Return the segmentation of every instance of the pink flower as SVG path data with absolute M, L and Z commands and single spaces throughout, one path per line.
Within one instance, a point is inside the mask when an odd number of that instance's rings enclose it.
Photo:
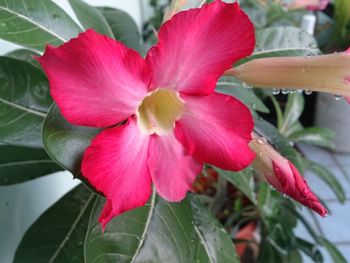
M 270 184 L 279 191 L 287 195 L 295 200 L 317 212 L 322 216 L 326 216 L 327 211 L 310 189 L 305 180 L 293 164 L 288 160 L 282 156 L 264 139 L 254 134 L 253 139 L 250 143 L 250 148 L 257 154 L 253 164 L 254 169 Z
M 317 11 L 324 10 L 327 6 L 329 4 L 330 0 L 295 0 L 286 8 L 291 9 L 307 9 L 313 11 Z
M 146 203 L 150 196 L 152 182 L 160 196 L 169 201 L 181 201 L 190 189 L 197 173 L 201 171 L 203 163 L 209 163 L 224 169 L 241 170 L 250 164 L 254 156 L 248 145 L 253 127 L 253 123 L 250 110 L 235 98 L 214 92 L 217 79 L 238 60 L 251 54 L 255 45 L 254 28 L 247 16 L 242 12 L 237 3 L 229 5 L 217 0 L 200 8 L 178 13 L 160 28 L 158 44 L 150 49 L 145 59 L 133 50 L 112 39 L 89 30 L 58 48 L 48 47 L 45 53 L 39 60 L 49 78 L 51 94 L 66 119 L 74 125 L 80 125 L 107 128 L 94 138 L 83 156 L 82 173 L 96 189 L 104 194 L 107 200 L 99 220 L 103 227 L 115 216 Z

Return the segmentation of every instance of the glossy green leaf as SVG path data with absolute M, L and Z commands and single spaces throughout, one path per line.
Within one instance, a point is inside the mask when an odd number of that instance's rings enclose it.
M 334 149 L 334 145 L 333 140 L 335 136 L 335 132 L 329 129 L 318 127 L 308 127 L 310 128 L 305 128 L 301 130 L 293 132 L 287 138 L 295 142 L 299 142 L 321 146 L 331 148 L 329 149 Z
M 40 51 L 42 52 L 47 44 L 59 45 L 78 35 L 80 29 L 70 17 L 58 6 L 50 0 L 32 0 L 28 1 L 24 0 L 0 0 L 0 38 L 34 50 Z
M 226 171 L 216 167 L 213 168 L 218 172 L 218 173 L 235 186 L 246 195 L 252 203 L 256 204 L 256 200 L 254 190 L 254 184 L 252 171 L 248 168 L 239 172 Z
M 244 63 L 250 60 L 267 57 L 295 56 L 302 56 L 315 55 L 320 53 L 317 43 L 313 36 L 312 36 L 305 31 L 299 28 L 287 26 L 278 26 L 274 27 L 270 27 L 256 31 L 256 47 L 253 55 L 240 61 L 239 64 Z
M 52 102 L 49 93 L 49 89 L 47 79 L 42 71 L 26 62 L 11 58 L 5 57 L 0 57 L 0 144 L 19 145 L 33 147 L 42 147 L 41 136 L 41 131 L 42 123 Z
M 289 131 L 291 126 L 292 126 L 297 122 L 301 115 L 304 109 L 304 99 L 302 94 L 297 93 L 293 93 L 288 96 L 288 98 L 286 108 L 284 112 L 282 125 L 281 126 L 279 130 L 282 135 L 288 136 L 288 131 Z
M 111 29 L 113 33 L 115 38 L 123 43 L 127 46 L 136 50 L 143 53 L 141 46 L 141 36 L 136 23 L 131 16 L 127 13 L 121 10 L 107 7 L 101 7 L 100 10 L 105 18 Z
M 6 145 L 0 145 L 0 185 L 6 185 L 19 183 L 55 172 L 62 169 L 51 160 L 43 149 L 23 147 L 12 146 Z
M 40 70 L 42 69 L 38 61 L 37 61 L 32 57 L 34 56 L 38 56 L 39 54 L 33 51 L 25 49 L 18 49 L 5 54 L 6 57 L 9 57 L 27 62 L 40 69 Z
M 251 109 L 265 113 L 269 113 L 269 110 L 264 104 L 259 97 L 256 96 L 252 89 L 251 89 L 244 84 L 240 81 L 234 78 L 230 77 L 222 77 L 218 82 L 216 88 L 217 92 L 229 95 L 239 99 L 246 105 Z
M 54 104 L 51 108 L 44 122 L 42 136 L 44 146 L 47 152 L 52 159 L 66 169 L 73 173 L 74 176 L 80 176 L 80 169 L 83 153 L 90 144 L 91 139 L 98 133 L 98 129 L 76 126 L 74 126 L 67 121 L 60 113 L 58 107 Z
M 346 263 L 348 262 L 343 255 L 337 248 L 336 246 L 326 239 L 325 238 L 321 238 L 321 244 L 326 248 L 333 260 L 333 262 L 340 263 Z
M 102 14 L 97 8 L 90 5 L 80 0 L 68 0 L 71 6 L 83 27 L 86 29 L 93 28 L 95 31 L 100 33 L 112 37 L 110 38 L 114 38 L 114 35 L 109 25 L 106 20 Z
M 80 185 L 68 193 L 44 213 L 39 218 L 26 232 L 16 252 L 14 262 L 17 263 L 27 263 L 31 262 L 40 263 L 48 262 L 53 263 L 79 263 L 84 262 L 83 246 L 90 215 L 95 199 L 95 195 L 93 194 L 82 185 Z
M 203 263 L 210 262 L 214 262 L 223 263 L 230 262 L 234 263 L 239 262 L 236 257 L 233 244 L 225 231 L 213 217 L 202 207 L 196 201 L 192 200 L 193 212 L 191 208 L 190 197 L 179 203 L 168 203 L 153 193 L 150 202 L 144 206 L 125 213 L 113 219 L 107 226 L 103 235 L 101 232 L 101 227 L 98 222 L 98 218 L 105 201 L 101 197 L 96 203 L 90 221 L 84 247 L 85 255 L 85 262 L 103 263 L 116 262 L 123 263 L 152 262 L 156 263 L 169 262 L 199 262 Z
M 314 162 L 307 160 L 307 169 L 319 176 L 320 179 L 323 180 L 334 193 L 339 201 L 339 202 L 343 203 L 346 199 L 346 195 L 343 187 L 335 175 L 331 174 L 333 173 L 325 167 L 315 162 Z

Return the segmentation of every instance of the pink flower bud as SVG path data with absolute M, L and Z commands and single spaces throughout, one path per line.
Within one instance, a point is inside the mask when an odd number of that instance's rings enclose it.
M 289 9 L 307 9 L 312 11 L 316 11 L 323 10 L 326 8 L 330 1 L 328 0 L 294 0 L 291 4 L 286 7 Z
M 305 180 L 293 164 L 288 160 L 279 154 L 265 139 L 253 134 L 253 139 L 249 145 L 252 150 L 256 153 L 256 157 L 253 163 L 253 167 L 259 174 L 261 176 L 267 180 L 267 182 L 280 192 L 285 194 L 297 201 L 313 210 L 322 216 L 326 216 L 327 211 L 316 196 L 310 189 Z
M 344 52 L 310 57 L 279 57 L 255 59 L 229 70 L 225 72 L 225 75 L 231 75 L 243 81 L 252 86 L 267 88 L 285 88 L 298 90 L 299 89 L 306 89 L 314 91 L 323 92 L 339 95 L 350 98 L 350 49 Z

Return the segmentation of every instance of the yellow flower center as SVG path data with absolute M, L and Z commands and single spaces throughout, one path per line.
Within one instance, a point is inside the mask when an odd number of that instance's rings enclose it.
M 169 132 L 173 129 L 175 125 L 175 121 L 180 118 L 184 110 L 184 103 L 176 92 L 171 91 L 163 89 L 157 89 L 144 98 L 137 111 L 137 119 L 138 125 L 142 132 L 147 134 L 151 134 L 155 133 L 161 135 Z

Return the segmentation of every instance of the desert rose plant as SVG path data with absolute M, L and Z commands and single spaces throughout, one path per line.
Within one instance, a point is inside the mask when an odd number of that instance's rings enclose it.
M 318 263 L 324 259 L 318 247 L 325 247 L 337 263 L 346 261 L 333 244 L 317 234 L 299 211 L 302 204 L 324 217 L 327 213 L 327 205 L 315 195 L 302 174 L 310 169 L 324 179 L 342 203 L 346 198 L 339 181 L 326 168 L 307 159 L 295 145 L 308 135 L 316 139 L 305 142 L 332 148 L 332 131 L 314 127 L 303 127 L 299 120 L 304 107 L 303 90 L 307 94 L 313 91 L 330 93 L 350 98 L 349 52 L 322 55 L 313 37 L 298 27 L 278 25 L 283 17 L 289 17 L 290 12 L 301 16 L 306 9 L 318 11 L 328 6 L 328 1 L 293 1 L 287 6 L 279 1 L 244 1 L 229 3 L 220 0 L 199 2 L 189 10 L 187 1 L 176 0 L 160 7 L 158 1 L 150 1 L 157 11 L 144 28 L 143 40 L 136 24 L 128 14 L 120 10 L 107 7 L 93 7 L 80 0 L 68 0 L 83 28 L 79 26 L 58 6 L 49 0 L 19 1 L 0 1 L 0 37 L 24 47 L 0 57 L 0 70 L 4 80 L 0 86 L 0 184 L 5 185 L 19 183 L 62 170 L 67 170 L 82 183 L 55 203 L 26 232 L 16 252 L 14 262 L 224 262 L 254 262 L 302 262 L 301 251 Z M 305 225 L 314 240 L 313 244 L 296 236 L 294 231 L 298 222 Z M 265 102 L 272 102 L 278 118 L 272 124 L 264 119 L 272 111 Z M 274 95 L 281 92 L 288 95 L 286 107 L 282 108 Z M 269 23 L 257 23 L 253 10 L 260 12 L 259 18 Z M 279 9 L 279 18 L 272 16 L 270 11 Z M 18 167 L 18 162 L 24 162 L 25 166 Z

